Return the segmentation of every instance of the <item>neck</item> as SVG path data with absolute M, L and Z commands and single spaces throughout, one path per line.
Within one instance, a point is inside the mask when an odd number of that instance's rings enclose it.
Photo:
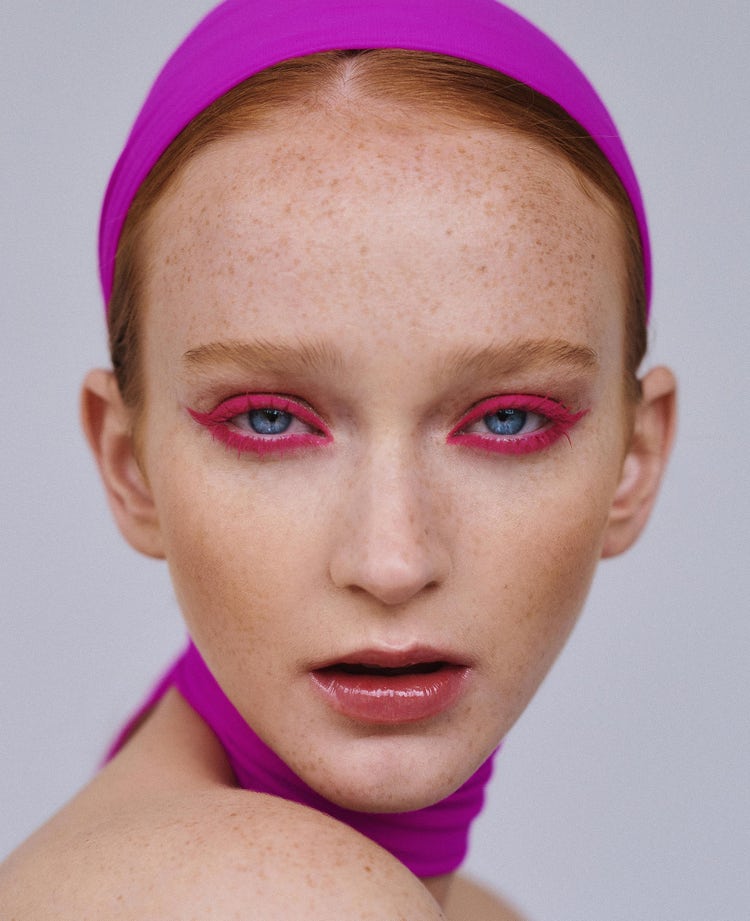
M 437 901 L 441 908 L 445 908 L 446 903 L 449 891 L 455 875 L 454 873 L 448 873 L 429 877 L 422 877 L 421 881 L 436 901 Z

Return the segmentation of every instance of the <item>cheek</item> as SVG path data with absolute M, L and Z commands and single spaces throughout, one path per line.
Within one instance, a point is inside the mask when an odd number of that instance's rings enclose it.
M 300 610 L 320 563 L 315 557 L 315 516 L 301 515 L 291 498 L 301 493 L 293 488 L 279 492 L 273 486 L 272 464 L 260 476 L 246 469 L 230 475 L 214 475 L 208 465 L 178 465 L 160 485 L 160 516 L 167 558 L 177 598 L 190 631 L 197 640 L 230 636 L 239 645 L 263 638 L 264 644 L 272 640 L 281 618 L 286 620 Z
M 471 540 L 473 610 L 477 613 L 468 629 L 486 636 L 488 669 L 492 671 L 496 707 L 502 708 L 503 723 L 512 723 L 519 716 L 558 655 L 581 611 L 600 556 L 611 487 L 603 482 L 599 492 L 566 482 L 561 476 L 553 489 L 537 489 L 533 500 L 519 501 L 503 514 L 485 518 Z

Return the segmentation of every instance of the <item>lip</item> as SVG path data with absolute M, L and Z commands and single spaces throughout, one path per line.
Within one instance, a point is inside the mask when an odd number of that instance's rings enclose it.
M 452 707 L 464 692 L 471 666 L 440 650 L 421 648 L 401 651 L 377 649 L 358 651 L 312 669 L 310 674 L 313 685 L 335 712 L 359 722 L 386 725 L 416 722 L 437 716 Z

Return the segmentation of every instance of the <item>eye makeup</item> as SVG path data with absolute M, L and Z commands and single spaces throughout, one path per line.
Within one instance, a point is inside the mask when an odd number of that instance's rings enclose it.
M 568 432 L 589 410 L 572 412 L 561 403 L 548 397 L 508 394 L 482 400 L 469 411 L 450 432 L 447 439 L 448 443 L 456 444 L 502 454 L 517 455 L 537 452 L 549 447 Z
M 323 420 L 306 405 L 297 399 L 276 394 L 250 393 L 228 398 L 206 413 L 188 408 L 189 415 L 211 433 L 212 437 L 239 453 L 276 454 L 308 447 L 318 447 L 332 442 L 332 435 Z M 573 412 L 563 404 L 551 398 L 529 395 L 506 394 L 485 399 L 474 405 L 449 432 L 446 442 L 501 454 L 520 455 L 541 451 L 551 446 L 568 432 L 589 410 Z
M 292 398 L 275 394 L 249 393 L 232 397 L 222 402 L 211 411 L 204 412 L 188 409 L 189 415 L 199 424 L 206 428 L 216 440 L 241 453 L 253 453 L 257 455 L 275 454 L 327 444 L 333 439 L 323 420 L 303 403 Z

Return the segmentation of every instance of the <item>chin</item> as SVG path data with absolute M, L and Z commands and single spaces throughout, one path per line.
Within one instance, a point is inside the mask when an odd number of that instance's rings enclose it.
M 343 808 L 368 813 L 392 813 L 412 811 L 428 807 L 446 798 L 464 784 L 491 753 L 495 746 L 489 745 L 486 752 L 472 752 L 469 745 L 462 746 L 445 738 L 376 737 L 349 742 L 335 761 L 329 755 L 322 759 L 309 777 L 302 772 L 303 779 L 321 795 Z

